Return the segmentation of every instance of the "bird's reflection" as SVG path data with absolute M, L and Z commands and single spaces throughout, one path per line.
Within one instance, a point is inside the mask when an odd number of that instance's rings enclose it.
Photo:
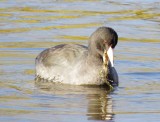
M 113 112 L 113 105 L 111 97 L 108 96 L 107 92 L 103 91 L 100 92 L 102 93 L 91 95 L 86 96 L 88 97 L 88 112 L 87 116 L 88 114 L 88 119 L 97 120 L 113 120 L 114 113 Z
M 43 81 L 39 82 L 36 81 L 35 83 L 37 87 L 40 91 L 44 93 L 58 95 L 62 95 L 62 94 L 67 96 L 68 94 L 70 95 L 72 94 L 77 96 L 79 95 L 78 99 L 81 100 L 82 94 L 83 96 L 87 102 L 87 109 L 86 107 L 83 109 L 86 109 L 86 115 L 89 120 L 109 120 L 113 121 L 114 120 L 113 105 L 111 97 L 108 94 L 108 92 L 106 88 L 105 87 L 91 86 L 77 86 L 69 85 L 57 84 Z M 82 106 L 80 104 L 84 104 L 80 102 L 77 106 Z M 71 103 L 70 104 L 74 103 L 74 101 Z M 83 115 L 85 114 L 84 112 Z

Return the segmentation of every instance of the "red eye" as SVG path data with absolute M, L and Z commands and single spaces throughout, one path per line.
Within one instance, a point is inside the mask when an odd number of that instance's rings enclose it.
M 112 47 L 113 50 L 114 48 L 113 44 L 109 45 Z

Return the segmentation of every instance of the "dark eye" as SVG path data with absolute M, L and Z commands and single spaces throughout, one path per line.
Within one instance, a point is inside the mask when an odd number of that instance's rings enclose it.
M 112 44 L 111 45 L 111 46 L 114 50 L 115 46 Z

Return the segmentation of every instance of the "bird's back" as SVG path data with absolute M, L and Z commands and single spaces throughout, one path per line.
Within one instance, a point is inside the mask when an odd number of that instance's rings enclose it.
M 87 47 L 83 46 L 84 45 L 70 44 L 64 44 L 62 45 L 58 45 L 54 47 L 50 48 L 47 49 L 42 52 L 37 56 L 36 61 L 36 76 L 49 80 L 64 80 L 63 77 L 63 76 L 67 76 L 65 74 L 69 72 L 69 70 L 72 70 L 72 67 L 76 65 L 76 64 L 79 60 L 79 59 L 83 57 L 87 51 Z

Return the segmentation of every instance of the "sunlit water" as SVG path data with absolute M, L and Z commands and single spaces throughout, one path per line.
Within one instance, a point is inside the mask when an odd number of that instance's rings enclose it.
M 7 121 L 14 122 L 33 122 L 47 121 L 56 122 L 84 122 L 90 120 L 94 121 L 101 120 L 101 121 L 106 120 L 116 122 L 160 122 L 160 4 L 159 0 L 114 0 L 110 1 L 102 0 L 12 0 L 1 0 L 0 3 L 0 121 L 2 122 Z M 34 71 L 35 67 L 34 62 L 36 55 L 46 48 L 63 43 L 77 43 L 87 45 L 87 40 L 91 33 L 100 26 L 110 26 L 116 30 L 119 36 L 119 42 L 115 50 L 115 65 L 119 75 L 120 82 L 119 87 L 110 93 L 104 88 L 88 86 L 89 87 L 46 84 L 35 84 L 34 79 Z

